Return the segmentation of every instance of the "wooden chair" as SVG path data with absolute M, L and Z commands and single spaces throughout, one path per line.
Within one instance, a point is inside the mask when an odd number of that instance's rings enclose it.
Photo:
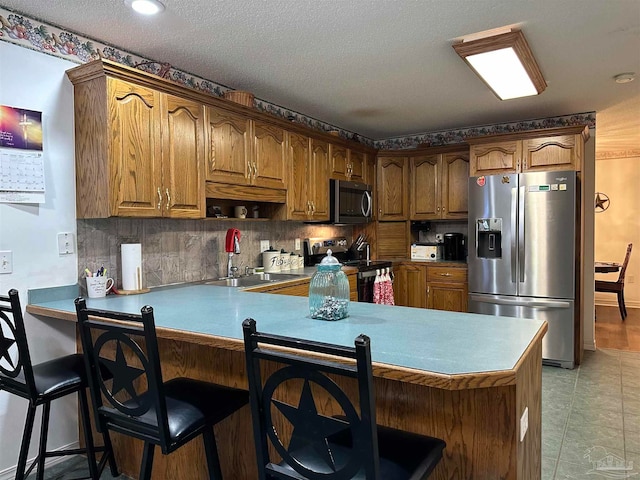
M 84 361 L 82 354 L 72 354 L 34 365 L 31 360 L 18 292 L 14 288 L 8 292 L 8 296 L 0 296 L 0 389 L 28 400 L 27 414 L 16 471 L 16 480 L 26 479 L 37 464 L 36 479 L 44 479 L 45 459 L 68 455 L 87 454 L 90 478 L 97 480 L 107 461 L 109 462 L 111 473 L 114 477 L 119 475 L 112 453 L 110 440 L 107 432 L 103 433 L 104 447 L 94 447 L 86 390 L 88 385 Z M 51 401 L 75 393 L 79 396 L 80 413 L 86 447 L 82 449 L 70 449 L 51 451 L 46 451 L 47 443 Z M 27 469 L 27 459 L 37 406 L 43 406 L 38 456 Z M 104 452 L 99 463 L 96 463 L 95 454 L 98 450 Z
M 254 319 L 246 319 L 243 326 L 254 434 L 260 480 L 310 479 L 337 480 L 358 479 L 365 480 L 419 480 L 427 478 L 442 457 L 445 442 L 439 439 L 376 425 L 374 391 L 369 338 L 362 334 L 355 339 L 355 348 L 339 346 L 287 337 L 257 333 Z M 354 404 L 341 387 L 350 381 L 356 383 L 359 401 Z M 340 413 L 335 416 L 323 415 L 316 409 L 321 406 Z M 271 446 L 282 460 L 272 460 L 269 453 Z
M 624 300 L 624 282 L 626 270 L 628 265 L 632 249 L 632 244 L 630 243 L 627 248 L 625 258 L 619 273 L 618 279 L 615 282 L 599 280 L 595 280 L 595 291 L 597 292 L 616 293 L 622 321 L 624 321 L 627 315 L 626 306 Z
M 159 445 L 163 454 L 169 454 L 198 436 L 202 436 L 210 480 L 222 480 L 213 426 L 248 403 L 248 392 L 211 383 L 188 378 L 176 378 L 163 382 L 152 306 L 144 306 L 139 315 L 92 309 L 87 308 L 85 300 L 79 297 L 75 302 L 78 317 L 80 333 L 89 380 L 92 402 L 99 432 L 110 430 L 145 441 L 139 480 L 149 480 L 151 475 L 155 446 Z M 105 371 L 109 372 L 109 377 L 104 376 Z

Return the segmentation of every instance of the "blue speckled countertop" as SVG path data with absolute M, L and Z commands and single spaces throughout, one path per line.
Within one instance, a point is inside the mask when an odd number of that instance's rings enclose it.
M 156 288 L 145 294 L 121 296 L 112 295 L 99 299 L 87 299 L 87 305 L 92 308 L 138 313 L 145 304 L 154 307 L 156 326 L 235 339 L 242 339 L 241 322 L 248 317 L 255 318 L 259 331 L 351 346 L 357 335 L 364 333 L 372 339 L 372 361 L 397 366 L 450 375 L 509 370 L 513 368 L 529 345 L 544 325 L 543 321 L 440 311 L 433 310 L 350 302 L 349 318 L 334 322 L 315 320 L 308 317 L 308 298 L 243 291 L 239 289 L 196 284 Z M 73 299 L 77 291 L 77 286 L 29 291 L 29 306 L 76 314 Z

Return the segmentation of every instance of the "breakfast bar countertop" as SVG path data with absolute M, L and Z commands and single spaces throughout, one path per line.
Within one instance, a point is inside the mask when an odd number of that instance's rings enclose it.
M 311 319 L 308 310 L 308 298 L 258 293 L 231 288 L 199 284 L 184 284 L 151 289 L 149 293 L 138 295 L 109 295 L 103 299 L 87 298 L 87 305 L 92 308 L 138 313 L 144 305 L 153 306 L 158 335 L 169 338 L 198 337 L 199 343 L 217 345 L 225 342 L 228 348 L 242 349 L 242 320 L 254 317 L 260 331 L 352 347 L 355 337 L 363 333 L 371 338 L 373 363 L 455 377 L 481 373 L 508 374 L 501 380 L 510 384 L 508 378 L 529 346 L 547 332 L 544 321 L 472 314 L 354 302 L 350 302 L 348 318 L 333 322 Z M 77 295 L 78 285 L 46 289 L 30 290 L 27 310 L 30 314 L 75 321 L 74 299 Z M 457 389 L 455 381 L 444 388 Z

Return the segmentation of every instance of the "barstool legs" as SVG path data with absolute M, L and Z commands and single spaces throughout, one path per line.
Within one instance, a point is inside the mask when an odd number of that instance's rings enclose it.
M 30 442 L 34 423 L 36 410 L 36 406 L 31 404 L 30 402 L 28 407 L 27 414 L 19 456 L 18 463 L 16 470 L 16 480 L 23 480 L 25 476 L 25 472 Z

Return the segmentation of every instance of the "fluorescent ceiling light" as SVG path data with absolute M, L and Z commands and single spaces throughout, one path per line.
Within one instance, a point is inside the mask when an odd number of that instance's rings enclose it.
M 535 95 L 543 92 L 547 85 L 542 75 L 523 34 L 518 30 L 498 35 L 466 41 L 453 45 L 454 49 L 481 78 L 498 97 L 503 100 Z
M 157 0 L 125 0 L 125 3 L 137 12 L 146 15 L 153 15 L 158 13 L 164 10 L 165 6 L 161 2 Z

